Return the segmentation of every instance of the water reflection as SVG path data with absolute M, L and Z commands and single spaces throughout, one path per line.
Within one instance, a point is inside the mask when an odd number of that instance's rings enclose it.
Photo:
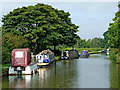
M 111 63 L 110 66 L 110 74 L 109 72 L 110 76 L 110 80 L 109 78 L 110 82 L 110 88 L 118 88 L 118 78 L 119 80 L 118 75 L 118 68 L 119 68 L 118 65 L 119 64 Z M 120 70 L 120 69 L 119 69 L 119 70 Z
M 26 76 L 20 75 L 16 76 L 9 76 L 9 87 L 12 88 L 29 88 L 30 87 L 30 83 L 31 77 L 30 75 L 24 75 Z
M 38 75 L 39 87 L 43 88 L 47 86 L 46 85 L 49 81 L 50 73 L 50 69 L 48 68 L 40 68 L 38 71 Z
M 88 58 L 82 58 L 71 60 L 64 60 L 56 62 L 56 64 L 53 64 L 50 66 L 38 69 L 38 73 L 37 73 L 33 75 L 27 75 L 15 76 L 3 77 L 3 81 L 2 82 L 3 88 L 111 88 L 109 87 L 114 88 L 118 87 L 118 66 L 115 64 L 110 63 L 110 62 L 107 57 L 107 56 L 99 54 L 95 54 L 97 55 L 92 55 Z

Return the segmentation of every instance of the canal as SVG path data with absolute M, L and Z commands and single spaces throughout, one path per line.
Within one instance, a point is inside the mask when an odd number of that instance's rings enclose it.
M 94 54 L 87 58 L 82 58 L 71 60 L 67 60 L 57 61 L 56 64 L 52 64 L 52 65 L 45 68 L 46 67 L 38 69 L 38 73 L 31 75 L 8 76 L 4 76 L 2 79 L 2 87 L 5 88 L 118 88 L 118 70 L 119 66 L 116 64 L 111 63 L 107 56 L 102 54 Z

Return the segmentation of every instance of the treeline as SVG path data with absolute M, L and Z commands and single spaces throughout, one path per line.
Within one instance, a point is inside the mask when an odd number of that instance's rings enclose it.
M 98 51 L 104 49 L 105 49 L 109 48 L 104 45 L 106 44 L 103 38 L 99 38 L 95 37 L 96 38 L 85 40 L 87 39 L 83 39 L 79 38 L 75 43 L 76 44 L 72 46 L 62 45 L 58 45 L 56 49 L 58 50 L 58 51 L 60 55 L 61 51 L 60 53 L 59 51 L 69 50 L 72 49 L 76 49 L 80 52 L 82 50 L 94 51 Z M 50 47 L 48 48 L 52 48 L 54 47 Z
M 77 43 L 75 43 L 77 44 L 73 46 L 76 48 L 105 48 L 105 42 L 103 38 L 97 38 L 96 36 L 96 38 L 85 40 L 87 39 L 78 39 Z

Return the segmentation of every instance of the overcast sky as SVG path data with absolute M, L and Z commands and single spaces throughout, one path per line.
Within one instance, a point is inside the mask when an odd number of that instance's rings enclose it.
M 117 13 L 118 7 L 118 2 L 45 2 L 43 3 L 48 4 L 60 10 L 65 10 L 63 11 L 68 12 L 72 15 L 70 16 L 73 23 L 79 26 L 79 32 L 77 33 L 81 38 L 86 39 L 91 39 L 95 37 L 98 37 L 103 38 L 103 34 L 107 29 L 109 27 L 109 23 L 112 22 L 112 17 L 113 19 L 116 11 Z M 37 4 L 37 2 L 30 2 L 32 3 L 28 2 L 0 2 L 0 19 L 5 15 L 14 9 L 19 7 L 33 5 Z M 2 25 L 1 21 L 0 23 L 0 27 Z

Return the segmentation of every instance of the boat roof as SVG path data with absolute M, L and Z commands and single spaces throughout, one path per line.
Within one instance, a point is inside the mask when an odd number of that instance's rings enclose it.
M 36 55 L 38 55 L 41 54 L 39 55 L 46 54 L 54 54 L 52 51 L 48 50 L 44 50 L 38 54 Z

